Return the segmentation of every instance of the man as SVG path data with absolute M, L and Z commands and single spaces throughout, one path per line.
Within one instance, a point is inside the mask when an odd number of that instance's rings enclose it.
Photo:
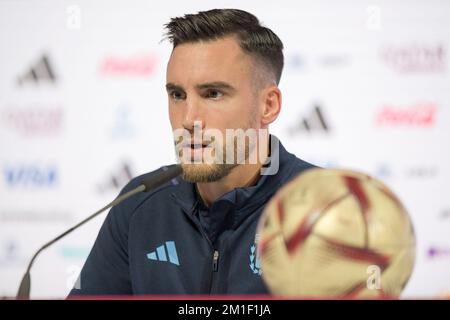
M 176 150 L 184 171 L 182 176 L 149 193 L 142 193 L 127 200 L 110 211 L 80 275 L 78 284 L 69 295 L 221 294 L 267 294 L 268 290 L 262 280 L 256 248 L 257 241 L 256 228 L 264 206 L 275 192 L 290 179 L 312 166 L 287 152 L 275 137 L 262 134 L 245 135 L 243 140 L 238 139 L 239 134 L 232 136 L 229 132 L 267 132 L 268 126 L 278 117 L 281 106 L 281 93 L 278 87 L 283 67 L 282 42 L 270 29 L 263 27 L 255 16 L 240 10 L 225 9 L 207 11 L 172 19 L 166 26 L 168 39 L 173 43 L 173 49 L 167 68 L 167 88 L 170 120 L 174 131 Z M 121 192 L 125 192 L 138 185 L 142 176 L 132 180 Z

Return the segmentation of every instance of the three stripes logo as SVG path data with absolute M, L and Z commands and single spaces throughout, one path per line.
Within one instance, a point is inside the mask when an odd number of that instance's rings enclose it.
M 25 83 L 32 83 L 37 84 L 41 82 L 48 82 L 53 83 L 57 80 L 54 72 L 52 68 L 48 57 L 44 54 L 28 71 L 21 76 L 19 76 L 17 81 L 19 85 L 23 85 Z
M 297 134 L 299 131 L 311 133 L 312 132 L 316 132 L 321 131 L 326 133 L 330 131 L 329 126 L 325 118 L 322 110 L 320 106 L 316 104 L 313 109 L 311 113 L 305 117 L 300 118 L 296 125 L 289 128 L 288 130 L 291 135 Z
M 167 241 L 162 245 L 155 249 L 157 250 L 151 252 L 147 254 L 147 258 L 150 260 L 158 261 L 169 262 L 178 266 L 180 265 L 175 244 L 175 242 L 173 241 Z

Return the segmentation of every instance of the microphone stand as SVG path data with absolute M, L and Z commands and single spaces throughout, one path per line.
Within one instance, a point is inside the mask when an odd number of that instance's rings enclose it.
M 178 176 L 182 173 L 182 167 L 178 164 L 171 165 L 162 167 L 161 170 L 156 170 L 146 175 L 142 180 L 139 186 L 117 197 L 110 203 L 85 219 L 47 243 L 42 246 L 33 256 L 21 281 L 16 298 L 19 299 L 29 299 L 30 295 L 31 281 L 30 270 L 37 256 L 44 250 L 62 238 L 87 222 L 109 208 L 119 204 L 126 199 L 140 192 L 147 192 L 154 189 L 163 184 Z
M 59 240 L 79 227 L 92 219 L 104 211 L 120 203 L 126 199 L 136 194 L 146 190 L 146 187 L 143 183 L 134 189 L 124 194 L 119 196 L 110 203 L 94 213 L 85 219 L 66 231 L 42 246 L 33 256 L 29 263 L 25 273 L 22 279 L 19 287 L 18 292 L 16 297 L 19 299 L 29 299 L 30 297 L 31 281 L 30 270 L 37 256 L 44 250 Z

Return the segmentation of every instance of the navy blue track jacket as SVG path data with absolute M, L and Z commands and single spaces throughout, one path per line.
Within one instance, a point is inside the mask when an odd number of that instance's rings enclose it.
M 93 247 L 81 272 L 77 288 L 72 289 L 69 296 L 90 295 L 114 295 L 197 294 L 269 294 L 268 290 L 261 277 L 255 243 L 256 228 L 264 206 L 281 186 L 305 170 L 314 166 L 288 153 L 279 142 L 279 169 L 276 175 L 263 175 L 254 186 L 234 189 L 220 197 L 208 208 L 203 205 L 194 183 L 188 183 L 179 177 L 151 192 L 137 194 L 110 210 L 103 224 Z M 121 192 L 124 193 L 139 185 L 142 176 L 133 179 Z

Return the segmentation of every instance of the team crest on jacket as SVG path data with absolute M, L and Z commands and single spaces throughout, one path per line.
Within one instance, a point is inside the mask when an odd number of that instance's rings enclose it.
M 257 246 L 259 239 L 259 234 L 256 234 L 255 238 L 255 242 L 250 246 L 250 253 L 249 255 L 250 263 L 249 265 L 251 270 L 254 274 L 261 275 L 262 272 L 260 266 L 260 261 L 257 250 Z

